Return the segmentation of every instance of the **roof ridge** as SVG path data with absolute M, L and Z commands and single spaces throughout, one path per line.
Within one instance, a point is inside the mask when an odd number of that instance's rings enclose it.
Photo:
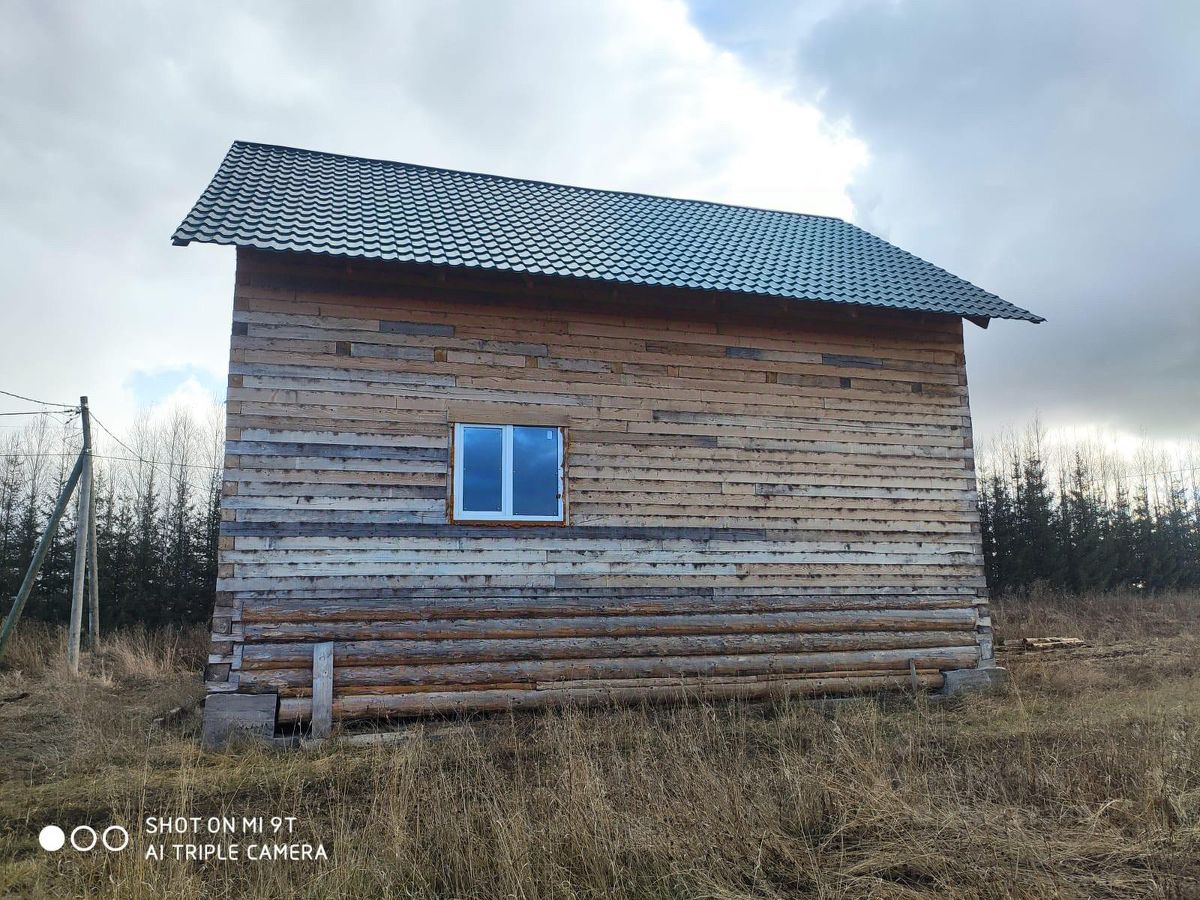
M 771 214 L 827 220 L 849 225 L 854 224 L 840 217 L 828 215 L 694 198 L 627 190 L 589 187 L 574 184 L 429 165 L 425 164 L 317 150 L 267 142 L 249 141 L 235 139 L 228 152 L 238 145 L 297 152 L 323 157 L 328 157 L 458 175 L 463 175 L 497 181 L 563 189 L 593 194 L 619 195 L 654 200 L 667 200 L 675 202 L 759 212 Z

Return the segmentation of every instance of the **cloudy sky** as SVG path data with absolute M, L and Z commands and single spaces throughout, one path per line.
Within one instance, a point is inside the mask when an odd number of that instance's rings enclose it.
M 459 2 L 188 4 L 0 0 L 0 270 L 4 292 L 0 350 L 0 389 L 68 402 L 84 392 L 110 424 L 126 422 L 145 404 L 192 402 L 223 389 L 233 266 L 230 248 L 170 246 L 169 237 L 235 138 L 518 176 L 842 216 L 1050 320 L 1042 326 L 998 321 L 987 332 L 967 325 L 973 408 L 982 436 L 1040 415 L 1050 427 L 1092 427 L 1168 440 L 1200 436 L 1200 102 L 1200 4 L 949 0 L 693 0 Z

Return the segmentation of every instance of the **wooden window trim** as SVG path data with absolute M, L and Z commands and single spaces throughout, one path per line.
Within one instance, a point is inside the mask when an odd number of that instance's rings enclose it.
M 500 514 L 488 515 L 459 509 L 458 499 L 461 495 L 463 473 L 459 455 L 463 429 L 467 427 L 489 427 L 501 429 L 503 433 L 502 474 L 502 507 L 512 507 L 512 437 L 514 427 L 526 427 L 526 422 L 467 421 L 451 422 L 449 438 L 449 461 L 447 507 L 447 519 L 454 524 L 489 525 L 513 527 L 538 526 L 562 527 L 567 525 L 569 513 L 567 466 L 568 433 L 565 425 L 539 423 L 533 427 L 553 427 L 559 432 L 559 459 L 558 470 L 559 514 L 555 517 L 529 517 Z

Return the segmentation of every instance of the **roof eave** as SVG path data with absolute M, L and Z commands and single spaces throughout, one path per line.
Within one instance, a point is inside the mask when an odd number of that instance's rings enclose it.
M 614 285 L 638 285 L 653 288 L 657 287 L 701 291 L 706 289 L 692 286 L 671 286 L 576 275 L 532 271 L 526 272 L 500 266 L 484 268 L 449 262 L 442 263 L 408 260 L 394 260 L 322 250 L 305 250 L 265 246 L 257 241 L 242 241 L 211 236 L 190 235 L 181 228 L 172 238 L 173 246 L 187 246 L 194 242 L 256 250 L 273 253 L 294 253 L 298 254 L 426 265 L 436 268 L 462 269 L 467 268 L 499 273 L 506 272 L 517 275 L 530 275 L 548 278 L 559 278 Z M 910 307 L 897 307 L 882 303 L 788 295 L 779 293 L 758 293 L 746 291 L 722 291 L 733 294 L 850 307 L 897 310 L 925 314 L 957 316 L 968 320 L 985 330 L 993 318 L 1040 324 L 1046 322 L 1044 318 L 1011 304 L 1012 313 L 986 315 L 972 314 L 953 310 Z

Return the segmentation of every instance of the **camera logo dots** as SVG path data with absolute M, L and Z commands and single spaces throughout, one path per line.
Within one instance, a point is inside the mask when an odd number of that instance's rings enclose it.
M 40 846 L 46 851 L 53 852 L 60 850 L 63 846 L 66 840 L 66 836 L 62 828 L 56 825 L 46 825 L 39 833 L 38 838 Z
M 128 846 L 130 839 L 128 831 L 120 825 L 111 825 L 99 832 L 89 826 L 83 825 L 73 829 L 70 834 L 70 846 L 75 850 L 81 852 L 91 851 L 100 847 L 109 852 L 119 852 Z M 39 831 L 38 839 L 40 846 L 48 852 L 55 852 L 63 848 L 68 839 L 62 828 L 56 825 L 47 825 Z

